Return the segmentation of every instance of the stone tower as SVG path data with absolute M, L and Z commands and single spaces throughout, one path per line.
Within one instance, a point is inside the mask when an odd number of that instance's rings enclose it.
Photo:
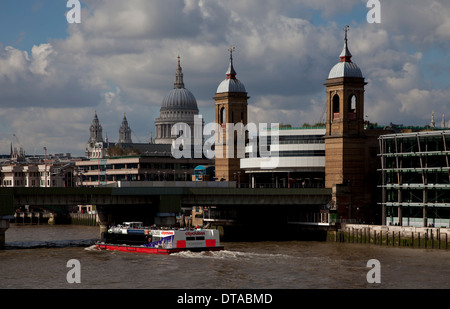
M 216 133 L 215 160 L 215 174 L 218 180 L 237 181 L 239 177 L 243 177 L 244 173 L 240 168 L 240 158 L 243 157 L 242 148 L 247 142 L 247 136 L 244 132 L 244 139 L 243 143 L 238 143 L 238 135 L 243 132 L 236 132 L 234 128 L 236 124 L 241 124 L 244 128 L 247 124 L 247 102 L 249 98 L 244 86 L 236 77 L 236 72 L 233 66 L 233 56 L 234 46 L 230 50 L 230 62 L 229 67 L 226 73 L 226 77 L 220 84 L 217 89 L 215 97 L 215 116 L 216 122 L 222 129 L 221 135 Z
M 359 67 L 351 61 L 352 56 L 348 48 L 347 34 L 348 30 L 348 25 L 345 29 L 344 47 L 340 56 L 340 61 L 331 70 L 325 84 L 327 99 L 327 110 L 325 144 L 325 187 L 333 189 L 333 200 L 339 208 L 338 213 L 341 218 L 353 218 L 356 213 L 352 213 L 352 208 L 358 208 L 366 202 L 366 187 L 365 183 L 367 174 L 366 149 L 366 138 L 364 130 L 364 89 L 366 82 Z
M 92 152 L 98 143 L 104 144 L 103 143 L 102 131 L 102 127 L 100 124 L 96 111 L 95 112 L 94 118 L 90 127 L 90 137 L 87 144 L 85 152 L 85 156 L 88 158 L 91 157 Z
M 131 134 L 131 129 L 128 124 L 127 117 L 126 119 L 126 114 L 124 113 L 122 124 L 119 130 L 119 136 L 118 143 L 126 144 L 130 144 L 132 143 Z

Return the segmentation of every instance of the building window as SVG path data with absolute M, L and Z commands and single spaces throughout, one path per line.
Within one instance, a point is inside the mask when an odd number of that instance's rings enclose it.
M 220 110 L 220 122 L 221 124 L 226 123 L 226 111 L 225 107 L 222 107 Z
M 333 119 L 339 119 L 339 97 L 336 93 L 333 97 L 332 102 L 332 107 Z
M 352 112 L 356 112 L 356 97 L 353 93 L 349 98 L 349 111 Z
M 356 100 L 357 100 L 355 95 L 353 94 L 351 94 L 348 101 L 348 113 L 349 119 L 356 119 Z

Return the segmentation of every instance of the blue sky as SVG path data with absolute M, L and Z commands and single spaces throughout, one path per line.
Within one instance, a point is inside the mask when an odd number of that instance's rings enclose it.
M 63 0 L 16 0 L 12 1 L 2 1 L 0 4 L 0 34 L 2 45 L 10 45 L 17 48 L 30 51 L 33 46 L 38 44 L 45 43 L 54 38 L 64 38 L 67 34 L 67 23 L 65 15 L 67 2 Z
M 290 123 L 295 126 L 322 120 L 325 106 L 325 83 L 329 70 L 338 62 L 343 43 L 343 27 L 350 24 L 349 45 L 354 61 L 361 69 L 366 79 L 365 112 L 370 120 L 379 124 L 400 123 L 407 125 L 428 125 L 433 110 L 438 124 L 443 114 L 450 121 L 449 49 L 450 45 L 450 5 L 447 0 L 381 0 L 381 24 L 368 24 L 365 18 L 369 9 L 365 0 L 233 0 L 227 1 L 205 0 L 82 0 L 82 24 L 68 25 L 65 15 L 68 10 L 66 0 L 17 0 L 0 2 L 0 153 L 8 153 L 13 133 L 17 136 L 28 154 L 40 153 L 45 145 L 53 153 L 70 152 L 75 155 L 83 154 L 94 112 L 98 113 L 104 132 L 111 141 L 116 140 L 124 111 L 132 128 L 134 141 L 146 141 L 154 130 L 154 119 L 158 117 L 162 100 L 173 86 L 177 58 L 180 54 L 186 87 L 195 95 L 201 113 L 207 122 L 213 121 L 214 105 L 212 98 L 228 67 L 228 46 L 236 45 L 235 68 L 251 97 L 249 103 L 250 121 Z

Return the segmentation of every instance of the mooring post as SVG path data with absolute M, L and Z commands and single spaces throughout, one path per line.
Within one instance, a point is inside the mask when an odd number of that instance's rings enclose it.
M 441 246 L 441 236 L 440 229 L 438 229 L 437 237 L 438 241 L 438 247 L 440 250 Z
M 434 240 L 433 233 L 433 229 L 430 229 L 430 234 L 431 244 L 431 248 L 435 247 L 434 246 Z
M 425 248 L 427 248 L 428 234 L 428 230 L 427 228 L 425 235 Z

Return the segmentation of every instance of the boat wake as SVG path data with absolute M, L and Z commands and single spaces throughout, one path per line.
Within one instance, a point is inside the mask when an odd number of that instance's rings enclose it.
M 96 252 L 97 251 L 102 251 L 94 244 L 90 246 L 89 246 L 83 249 L 86 251 L 92 251 Z
M 285 258 L 289 258 L 289 255 L 277 254 L 260 253 L 248 252 L 237 251 L 225 250 L 219 251 L 209 251 L 197 252 L 185 251 L 177 253 L 172 254 L 171 256 L 186 258 L 194 258 L 215 259 L 219 259 L 226 260 L 230 259 L 235 260 L 235 259 L 246 260 L 250 260 L 256 258 L 262 259 Z

